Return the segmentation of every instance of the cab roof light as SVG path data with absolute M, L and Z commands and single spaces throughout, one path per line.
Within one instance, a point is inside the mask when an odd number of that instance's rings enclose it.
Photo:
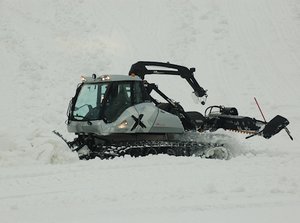
M 101 81 L 106 81 L 110 80 L 110 76 L 108 75 L 103 75 L 100 77 Z

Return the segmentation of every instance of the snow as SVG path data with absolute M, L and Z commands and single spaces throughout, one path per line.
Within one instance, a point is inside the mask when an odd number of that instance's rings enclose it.
M 1 222 L 181 222 L 300 222 L 300 153 L 299 149 L 300 127 L 299 85 L 300 81 L 300 3 L 296 0 L 235 0 L 213 1 L 209 0 L 151 1 L 128 0 L 100 1 L 89 0 L 41 1 L 1 0 L 0 5 L 0 58 L 1 76 L 0 175 L 0 208 Z M 81 75 L 114 73 L 126 75 L 131 65 L 140 60 L 168 61 L 196 68 L 196 78 L 209 94 L 206 106 L 195 104 L 191 96 L 192 89 L 181 78 L 151 77 L 167 94 L 180 102 L 188 110 L 204 111 L 208 105 L 237 106 L 240 114 L 260 118 L 260 114 L 252 97 L 257 97 L 268 121 L 277 114 L 287 117 L 291 123 L 289 127 L 295 141 L 290 141 L 284 130 L 270 140 L 256 137 L 246 140 L 244 135 L 219 131 L 213 136 L 226 134 L 233 156 L 230 160 L 210 160 L 197 157 L 174 157 L 162 155 L 139 158 L 128 157 L 111 160 L 98 160 L 80 161 L 52 131 L 56 129 L 70 140 L 73 136 L 66 131 L 66 110 Z

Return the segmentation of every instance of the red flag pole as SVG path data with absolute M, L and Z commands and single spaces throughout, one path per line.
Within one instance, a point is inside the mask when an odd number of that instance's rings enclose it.
M 262 116 L 265 122 L 267 122 L 262 111 L 258 102 L 255 96 L 254 99 L 256 103 L 256 105 L 257 105 Z

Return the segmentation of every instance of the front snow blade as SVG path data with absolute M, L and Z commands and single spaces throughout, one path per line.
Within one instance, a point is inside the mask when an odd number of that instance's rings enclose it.
M 278 115 L 272 119 L 272 120 L 268 122 L 262 132 L 263 137 L 267 139 L 271 138 L 273 136 L 278 133 L 283 129 L 286 129 L 286 127 L 289 123 L 289 121 L 285 118 L 279 115 Z

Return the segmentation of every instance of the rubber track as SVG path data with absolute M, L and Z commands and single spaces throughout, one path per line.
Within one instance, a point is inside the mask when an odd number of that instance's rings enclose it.
M 98 145 L 92 150 L 87 154 L 80 154 L 80 151 L 78 151 L 80 159 L 89 159 L 93 158 L 98 157 L 102 159 L 110 159 L 127 155 L 134 157 L 145 156 L 152 154 L 154 155 L 159 154 L 166 154 L 176 156 L 198 156 L 203 157 L 207 156 L 206 151 L 211 150 L 215 148 L 220 148 L 220 147 L 225 149 L 223 145 L 217 144 L 212 144 L 210 143 L 206 144 L 197 142 L 173 141 L 141 141 L 139 142 L 124 142 L 108 145 Z M 223 158 L 219 157 L 217 158 L 228 159 L 228 154 L 226 153 Z M 208 158 L 215 158 L 213 157 L 205 157 Z

